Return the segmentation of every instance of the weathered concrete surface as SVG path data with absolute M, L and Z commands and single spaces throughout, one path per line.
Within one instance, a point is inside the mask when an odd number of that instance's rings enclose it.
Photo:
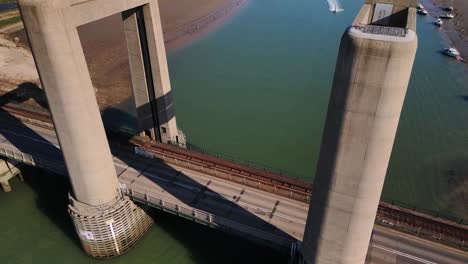
M 131 75 L 132 82 L 133 94 L 137 111 L 139 129 L 142 134 L 147 133 L 154 139 L 166 143 L 170 141 L 178 141 L 179 138 L 184 138 L 178 132 L 171 93 L 171 88 L 161 23 L 160 18 L 159 9 L 156 4 L 155 8 L 150 8 L 147 6 L 123 13 L 124 28 L 127 44 Z
M 175 118 L 160 119 L 169 116 L 167 109 L 171 109 L 169 78 L 158 4 L 158 0 L 20 0 L 19 5 L 38 71 L 48 102 L 72 186 L 72 195 L 76 202 L 70 205 L 70 213 L 85 251 L 93 257 L 106 257 L 123 254 L 126 250 L 135 244 L 152 224 L 152 220 L 140 209 L 133 206 L 119 193 L 119 184 L 101 118 L 94 90 L 77 30 L 78 26 L 118 13 L 138 7 L 143 12 L 146 31 L 145 35 L 150 56 L 151 74 L 155 89 L 155 100 L 165 98 L 162 109 L 157 111 L 161 130 L 169 139 L 163 138 L 164 142 L 176 137 L 177 128 L 175 124 Z M 106 242 L 111 237 L 115 237 L 107 225 L 107 217 L 113 217 L 113 224 L 119 228 L 119 241 L 126 241 L 126 246 Z M 141 80 L 141 74 L 132 78 L 140 79 L 137 85 L 147 80 Z M 130 58 L 141 55 L 132 52 Z M 112 215 L 105 213 L 113 211 Z
M 384 14 L 378 19 L 379 23 L 371 23 L 375 6 L 368 4 L 364 5 L 353 24 L 343 35 L 337 62 L 333 86 L 322 143 L 316 178 L 314 184 L 313 195 L 304 237 L 303 253 L 307 263 L 326 264 L 360 264 L 365 262 L 373 225 L 396 132 L 412 68 L 417 46 L 417 37 L 415 31 L 415 8 L 410 8 L 416 1 L 370 1 L 366 3 L 396 3 L 391 14 L 398 17 L 388 17 Z M 374 33 L 382 30 L 388 30 L 401 36 Z M 382 28 L 381 23 L 389 28 Z M 403 20 L 404 25 L 399 29 Z M 405 4 L 406 10 L 401 6 Z
M 80 42 L 75 22 L 70 14 L 69 6 L 67 1 L 55 1 L 25 0 L 19 2 L 24 21 L 41 81 L 45 91 L 72 185 L 74 195 L 76 199 L 89 205 L 98 205 L 109 202 L 117 195 L 118 183 L 113 166 L 109 148 L 100 115 L 93 88 Z

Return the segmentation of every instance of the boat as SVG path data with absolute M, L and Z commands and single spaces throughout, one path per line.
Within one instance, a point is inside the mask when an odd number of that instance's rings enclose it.
M 417 12 L 422 15 L 427 15 L 428 13 L 426 9 L 418 9 Z
M 329 10 L 334 13 L 340 12 L 344 10 L 341 6 L 341 3 L 338 2 L 338 0 L 328 0 L 329 6 Z
M 440 27 L 441 25 L 442 27 L 443 21 L 441 18 L 438 18 L 435 22 L 434 20 L 434 24 Z
M 420 9 L 424 9 L 424 7 L 420 2 L 417 6 L 418 11 Z
M 449 6 L 442 9 L 446 11 L 452 12 L 454 9 L 452 6 Z
M 457 49 L 453 48 L 446 48 L 448 49 L 444 49 L 443 52 L 445 54 L 448 56 L 456 58 L 460 58 L 460 53 Z
M 449 19 L 453 19 L 455 16 L 454 14 L 450 13 L 445 13 L 447 14 L 440 15 L 439 18 Z

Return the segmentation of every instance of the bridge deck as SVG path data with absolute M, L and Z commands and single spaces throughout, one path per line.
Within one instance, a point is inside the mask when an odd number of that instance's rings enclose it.
M 291 242 L 302 239 L 308 208 L 307 203 L 228 181 L 201 172 L 200 168 L 193 168 L 165 163 L 157 159 L 149 159 L 126 152 L 121 154 L 118 150 L 114 155 L 115 166 L 120 182 L 125 185 L 126 192 L 138 201 L 214 227 L 262 240 L 286 248 Z M 53 170 L 60 173 L 65 173 L 62 156 L 54 133 L 48 130 L 22 124 L 2 122 L 0 129 L 0 155 L 8 156 L 27 163 Z M 395 234 L 386 230 L 376 229 L 369 252 L 370 263 L 468 263 L 468 256 L 456 252 L 445 248 L 403 236 L 399 233 Z

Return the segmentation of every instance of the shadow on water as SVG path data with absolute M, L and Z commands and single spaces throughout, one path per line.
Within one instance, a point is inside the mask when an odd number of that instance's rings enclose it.
M 459 98 L 466 102 L 468 102 L 468 95 L 462 95 L 458 96 L 461 97 Z
M 227 199 L 210 189 L 209 184 L 203 185 L 159 160 L 146 160 L 136 156 L 132 152 L 113 151 L 113 154 L 142 175 L 146 175 L 149 179 L 160 186 L 165 192 L 169 193 L 181 201 L 201 210 L 236 221 L 242 222 L 292 240 L 291 236 L 238 205 L 235 201 Z M 238 247 L 246 251 L 251 250 L 251 243 L 217 231 L 206 235 L 207 227 L 194 225 L 185 231 L 186 221 L 175 217 L 159 213 L 160 217 L 156 220 L 160 226 L 184 245 L 194 255 L 196 263 L 219 263 L 219 259 L 223 259 L 223 253 L 232 256 L 237 256 L 246 263 L 247 254 L 237 254 Z M 79 242 L 66 210 L 68 202 L 66 198 L 69 187 L 67 179 L 58 176 L 52 180 L 41 179 L 48 176 L 28 181 L 38 195 L 37 205 L 44 214 L 49 218 L 78 246 Z M 6 111 L 0 109 L 2 121 L 1 133 L 4 138 L 22 152 L 55 161 L 64 162 L 61 150 L 48 140 L 46 135 L 41 135 L 24 124 L 17 118 Z M 41 89 L 30 83 L 21 85 L 16 89 L 0 97 L 0 107 L 11 102 L 23 102 L 31 98 L 43 107 L 47 107 L 42 99 L 44 95 Z M 217 241 L 228 239 L 234 241 L 235 247 L 228 250 L 220 248 L 224 242 Z M 176 182 L 193 187 L 188 189 L 174 183 Z M 255 251 L 263 247 L 255 245 Z M 18 100 L 18 94 L 23 95 L 21 100 Z M 128 113 L 122 112 L 124 119 Z M 120 136 L 119 140 L 129 140 Z
M 452 160 L 448 160 L 444 161 L 439 164 L 433 164 L 424 170 L 428 172 L 433 172 L 435 171 L 445 179 L 445 185 L 444 192 L 438 202 L 439 212 L 433 212 L 426 209 L 420 210 L 419 208 L 418 211 L 429 211 L 430 214 L 434 215 L 460 223 L 464 223 L 468 224 L 468 208 L 466 202 L 468 199 L 468 166 L 467 159 L 456 159 Z
M 33 176 L 26 176 L 26 183 L 32 188 L 36 195 L 36 205 L 39 210 L 52 221 L 54 225 L 58 227 L 74 244 L 77 247 L 81 248 L 80 242 L 74 230 L 74 227 L 67 211 L 68 205 L 68 201 L 66 198 L 68 195 L 69 187 L 69 183 L 67 179 L 61 175 L 59 175 L 40 169 L 29 167 L 27 166 L 25 175 L 35 175 Z
M 40 211 L 45 215 L 71 240 L 78 246 L 80 246 L 78 238 L 74 232 L 73 225 L 67 213 L 68 202 L 66 198 L 68 194 L 69 186 L 68 180 L 62 176 L 54 175 L 53 179 L 45 179 L 43 171 L 37 168 L 34 174 L 40 174 L 39 177 L 26 177 L 26 183 L 31 186 L 37 195 L 36 204 Z M 26 149 L 29 143 L 25 138 L 34 139 L 34 144 L 40 153 L 63 160 L 62 155 L 59 149 L 52 145 L 30 128 L 22 124 L 20 120 L 6 111 L 0 109 L 2 136 L 12 143 L 16 147 L 21 150 Z M 21 103 L 26 101 L 32 99 L 43 108 L 49 109 L 43 91 L 36 84 L 27 82 L 21 84 L 15 89 L 7 93 L 0 97 L 0 107 L 10 103 Z M 19 126 L 17 131 L 25 137 L 20 137 L 16 134 L 3 131 L 8 130 L 9 125 L 14 126 Z M 26 170 L 32 170 L 32 169 L 26 166 Z
M 220 264 L 257 263 L 282 264 L 287 263 L 288 257 L 286 254 L 282 254 L 274 250 L 237 237 L 232 236 L 217 230 L 201 225 L 193 223 L 187 223 L 187 221 L 176 216 L 160 212 L 157 212 L 155 219 L 155 224 L 173 237 L 173 238 L 182 243 L 185 247 L 190 249 L 190 252 L 193 257 L 195 263 L 204 264 Z

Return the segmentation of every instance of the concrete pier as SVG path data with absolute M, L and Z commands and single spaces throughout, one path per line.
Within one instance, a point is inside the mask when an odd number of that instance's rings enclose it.
M 22 182 L 23 180 L 23 176 L 22 178 L 21 172 L 17 166 L 18 162 L 13 162 L 1 159 L 0 160 L 0 185 L 1 185 L 4 192 L 9 192 L 13 191 L 9 183 L 9 180 L 16 176 L 18 176 Z
M 159 10 L 157 6 L 151 9 L 148 5 L 127 11 L 122 14 L 129 58 L 132 83 L 133 94 L 137 111 L 139 129 L 142 135 L 148 136 L 155 140 L 165 143 L 174 142 L 181 143 L 185 143 L 185 136 L 178 130 L 175 115 L 166 55 Z
M 305 262 L 309 264 L 364 264 L 388 164 L 417 48 L 416 21 L 416 0 L 367 0 L 351 26 L 347 29 L 342 38 L 328 111 L 311 203 L 302 248 Z
M 121 194 L 110 150 L 105 133 L 91 80 L 77 31 L 78 26 L 118 13 L 137 8 L 143 8 L 145 22 L 153 27 L 147 27 L 146 33 L 152 36 L 147 38 L 162 41 L 162 34 L 156 35 L 153 28 L 160 28 L 158 0 L 20 0 L 19 5 L 41 81 L 46 94 L 51 113 L 72 186 L 69 211 L 84 249 L 89 255 L 99 258 L 109 257 L 122 254 L 139 240 L 152 224 L 152 219 L 142 210 Z M 165 50 L 161 50 L 164 46 L 159 45 L 151 48 L 160 56 L 158 63 L 165 59 Z M 152 65 L 154 70 L 152 78 L 157 80 L 162 78 L 157 73 L 160 69 Z

